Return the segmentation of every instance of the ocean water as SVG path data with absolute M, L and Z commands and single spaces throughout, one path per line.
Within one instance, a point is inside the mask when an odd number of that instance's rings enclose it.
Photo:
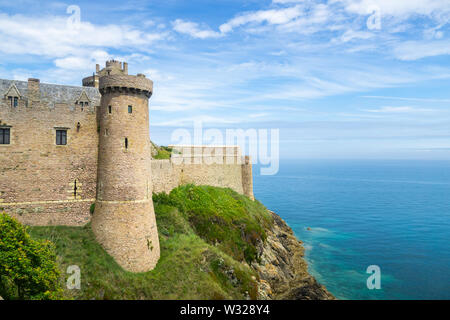
M 450 161 L 385 161 L 305 160 L 280 162 L 280 172 L 274 176 L 260 176 L 258 167 L 254 166 L 254 196 L 281 216 L 291 227 L 299 239 L 303 241 L 310 272 L 339 299 L 450 299 Z M 368 290 L 366 282 L 369 275 L 366 271 L 369 265 L 378 265 L 381 271 L 381 289 Z

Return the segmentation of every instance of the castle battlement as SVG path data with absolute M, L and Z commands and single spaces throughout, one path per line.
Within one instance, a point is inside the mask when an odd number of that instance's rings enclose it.
M 102 95 L 107 93 L 114 92 L 121 92 L 125 91 L 134 93 L 139 94 L 141 93 L 145 95 L 149 98 L 151 97 L 153 90 L 153 82 L 149 79 L 148 79 L 143 75 L 132 76 L 132 75 L 117 74 L 115 75 L 108 75 L 100 77 L 99 86 L 99 90 Z

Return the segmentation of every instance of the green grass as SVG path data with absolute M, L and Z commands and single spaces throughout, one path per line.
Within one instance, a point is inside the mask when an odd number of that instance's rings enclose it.
M 172 191 L 170 195 L 162 194 L 154 195 L 155 206 L 161 249 L 161 257 L 155 269 L 149 272 L 137 274 L 126 272 L 110 257 L 96 241 L 89 225 L 82 227 L 32 227 L 28 230 L 34 239 L 48 239 L 55 243 L 58 255 L 58 262 L 62 272 L 65 276 L 68 265 L 78 265 L 81 269 L 82 290 L 66 290 L 66 296 L 77 299 L 233 299 L 256 298 L 257 291 L 256 287 L 257 273 L 244 262 L 257 259 L 255 246 L 257 239 L 265 239 L 264 229 L 272 223 L 266 209 L 258 202 L 254 202 L 232 190 L 202 186 L 198 187 L 189 185 L 180 187 Z

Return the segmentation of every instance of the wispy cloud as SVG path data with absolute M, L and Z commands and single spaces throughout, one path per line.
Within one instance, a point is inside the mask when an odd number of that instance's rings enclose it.
M 218 32 L 213 31 L 207 27 L 201 28 L 197 23 L 181 20 L 183 19 L 177 19 L 172 23 L 173 27 L 174 30 L 180 33 L 189 35 L 194 38 L 204 39 L 211 38 L 217 38 L 222 36 L 222 34 Z
M 450 40 L 442 40 L 430 41 L 424 40 L 422 41 L 408 41 L 402 42 L 396 45 L 394 49 L 394 53 L 397 58 L 401 60 L 406 60 L 408 61 L 421 59 L 426 57 L 430 57 L 450 54 Z
M 434 111 L 433 109 L 421 108 L 417 108 L 409 106 L 384 106 L 377 109 L 369 109 L 364 111 L 375 113 L 420 113 Z
M 265 22 L 271 25 L 280 25 L 285 24 L 302 15 L 302 11 L 299 5 L 293 7 L 276 9 L 264 10 L 259 10 L 259 11 L 243 13 L 223 24 L 219 28 L 222 33 L 226 33 L 232 31 L 234 28 L 251 23 L 261 23 Z
M 444 99 L 424 98 L 406 97 L 386 96 L 370 96 L 366 95 L 361 97 L 364 97 L 362 98 L 374 99 L 393 100 L 411 101 L 426 102 L 437 102 L 450 103 L 450 99 Z

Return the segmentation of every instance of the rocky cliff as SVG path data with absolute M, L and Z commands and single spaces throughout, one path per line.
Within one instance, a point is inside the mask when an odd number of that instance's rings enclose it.
M 258 248 L 260 259 L 259 263 L 253 263 L 252 266 L 258 273 L 260 278 L 259 285 L 259 299 L 305 300 L 324 300 L 335 299 L 332 294 L 327 291 L 325 287 L 319 284 L 307 271 L 307 264 L 304 258 L 304 249 L 301 242 L 295 237 L 291 228 L 275 213 L 270 211 L 274 220 L 274 224 L 271 230 L 267 230 L 267 240 L 263 243 L 261 242 Z

